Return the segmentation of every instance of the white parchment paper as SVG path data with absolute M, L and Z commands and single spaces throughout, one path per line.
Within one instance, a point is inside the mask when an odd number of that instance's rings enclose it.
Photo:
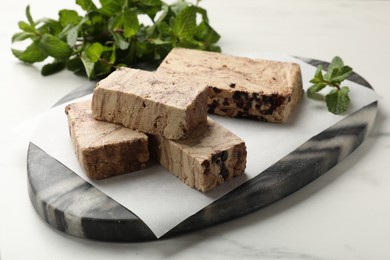
M 210 116 L 216 121 L 224 126 L 240 137 L 246 142 L 248 154 L 247 167 L 244 175 L 240 176 L 209 192 L 204 194 L 188 187 L 158 164 L 154 164 L 144 170 L 99 181 L 94 181 L 87 178 L 80 167 L 73 150 L 68 130 L 67 120 L 64 110 L 65 104 L 54 108 L 40 115 L 30 127 L 35 127 L 34 134 L 31 139 L 33 143 L 100 190 L 130 210 L 146 223 L 156 236 L 160 237 L 181 222 L 249 179 L 253 178 L 313 136 L 317 134 L 341 120 L 348 115 L 338 116 L 328 113 L 325 103 L 304 98 L 290 119 L 285 124 L 276 124 L 240 119 L 225 118 L 216 116 Z M 349 114 L 377 100 L 375 92 L 352 82 L 345 82 L 351 89 L 350 95 L 352 102 L 348 114 Z M 256 55 L 241 55 L 253 58 L 260 58 L 283 61 L 294 61 L 301 65 L 304 89 L 310 86 L 309 80 L 314 76 L 315 67 L 283 54 L 268 53 Z M 88 95 L 80 99 L 90 99 L 92 95 Z

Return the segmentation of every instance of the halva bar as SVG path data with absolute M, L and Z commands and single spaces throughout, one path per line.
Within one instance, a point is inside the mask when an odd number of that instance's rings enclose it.
M 74 150 L 81 166 L 88 177 L 92 179 L 102 179 L 142 169 L 144 168 L 149 158 L 148 141 L 147 135 L 118 125 L 93 119 L 90 107 L 91 101 L 84 101 L 82 102 L 74 103 L 67 106 L 65 110 L 68 120 L 70 134 Z
M 245 142 L 231 132 L 209 118 L 206 129 L 200 127 L 196 128 L 185 140 L 169 140 L 160 136 L 151 136 L 150 141 L 155 150 L 151 149 L 151 153 L 155 155 L 160 164 L 190 187 L 206 192 L 212 189 L 230 179 L 243 173 L 246 167 L 246 162 L 247 154 Z
M 160 135 L 166 138 L 176 140 L 186 138 L 194 128 L 201 124 L 206 124 L 207 116 L 207 88 L 200 87 L 189 78 L 180 78 L 172 79 L 156 73 L 128 68 L 122 68 L 112 73 L 106 78 L 99 82 L 93 93 L 92 104 L 92 110 L 94 118 L 120 124 L 132 129 L 151 134 Z
M 165 75 L 169 74 L 181 78 L 189 78 L 208 87 L 209 92 L 208 105 L 208 112 L 223 116 L 232 117 L 250 118 L 270 122 L 285 122 L 300 100 L 303 92 L 300 66 L 295 63 L 252 59 L 211 52 L 178 48 L 174 48 L 166 57 L 158 68 L 157 72 Z

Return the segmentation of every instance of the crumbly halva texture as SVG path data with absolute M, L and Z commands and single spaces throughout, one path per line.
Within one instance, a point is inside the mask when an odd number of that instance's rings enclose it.
M 174 48 L 166 57 L 158 68 L 157 72 L 163 74 L 168 74 L 174 77 L 189 78 L 208 87 L 208 112 L 223 116 L 232 117 L 250 118 L 270 122 L 285 122 L 301 99 L 303 92 L 300 66 L 296 63 L 272 61 L 246 58 L 211 52 L 178 48 Z
M 99 82 L 93 93 L 92 104 L 92 110 L 94 118 L 120 124 L 129 128 L 150 134 L 161 135 L 166 138 L 175 140 L 184 139 L 188 136 L 193 129 L 202 124 L 206 124 L 207 118 L 207 89 L 196 84 L 191 79 L 183 78 L 172 79 L 156 73 L 128 68 L 121 68 L 111 74 L 106 78 Z
M 106 122 L 99 121 L 92 118 L 91 105 L 91 101 L 84 101 L 67 105 L 64 112 L 67 114 L 70 135 L 75 152 L 81 166 L 88 177 L 97 180 L 106 178 L 138 170 L 145 168 L 149 158 L 148 138 L 146 134 L 129 129 L 122 126 Z
M 243 173 L 246 167 L 246 162 L 247 154 L 245 142 L 225 128 L 208 118 L 207 128 L 201 126 L 197 128 L 189 135 L 187 139 L 174 141 L 158 136 L 150 136 L 150 142 L 152 145 L 151 154 L 155 156 L 162 166 L 190 187 L 206 192 L 212 189 L 230 179 Z

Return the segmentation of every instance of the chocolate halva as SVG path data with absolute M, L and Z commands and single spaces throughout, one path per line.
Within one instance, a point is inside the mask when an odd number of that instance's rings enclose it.
M 207 89 L 198 85 L 190 79 L 186 78 L 175 78 L 175 79 L 151 72 L 127 68 L 121 68 L 99 82 L 93 93 L 92 104 L 92 110 L 94 118 L 120 124 L 126 127 L 151 134 L 164 136 L 166 138 L 176 140 L 186 138 L 190 133 L 194 129 L 199 125 L 206 125 L 207 115 Z
M 246 165 L 247 152 L 245 142 L 231 132 L 209 118 L 206 127 L 200 126 L 193 131 L 185 140 L 170 140 L 160 136 L 150 136 L 150 142 L 152 147 L 151 152 L 156 157 L 160 164 L 190 187 L 206 192 L 244 172 Z
M 65 111 L 67 115 L 70 135 L 75 153 L 80 164 L 87 176 L 92 179 L 102 179 L 142 169 L 144 168 L 149 159 L 148 139 L 147 135 L 118 125 L 93 119 L 91 109 L 91 101 L 83 101 L 66 106 Z
M 300 67 L 297 63 L 253 59 L 212 52 L 179 48 L 174 48 L 162 62 L 157 71 L 158 73 L 172 75 L 179 78 L 189 78 L 208 87 L 208 112 L 223 116 L 234 117 L 248 118 L 271 122 L 285 122 L 300 100 L 303 92 Z

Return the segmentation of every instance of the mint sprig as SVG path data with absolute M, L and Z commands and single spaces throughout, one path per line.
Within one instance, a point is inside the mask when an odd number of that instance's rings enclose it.
M 114 70 L 122 66 L 134 67 L 138 64 L 158 64 L 169 52 L 173 47 L 181 47 L 220 52 L 220 48 L 217 44 L 221 36 L 210 26 L 206 10 L 198 5 L 199 1 L 193 4 L 184 0 L 179 0 L 171 5 L 159 0 L 99 0 L 100 6 L 96 5 L 93 0 L 75 0 L 76 4 L 83 9 L 83 14 L 73 10 L 63 9 L 58 12 L 58 20 L 46 18 L 35 20 L 31 14 L 29 5 L 26 9 L 26 21 L 20 21 L 18 24 L 21 31 L 14 34 L 12 38 L 12 43 L 29 40 L 30 44 L 23 50 L 12 49 L 13 55 L 23 62 L 30 64 L 45 61 L 49 58 L 50 62 L 45 64 L 40 72 L 44 75 L 49 75 L 66 68 L 77 74 L 82 74 L 91 79 L 101 78 L 106 76 Z M 150 21 L 143 24 L 140 19 L 141 16 L 148 17 Z
M 325 100 L 327 105 L 328 111 L 334 114 L 341 114 L 346 112 L 348 108 L 350 103 L 349 92 L 349 87 L 345 86 L 341 86 L 341 83 L 351 75 L 353 71 L 351 67 L 344 65 L 343 61 L 340 57 L 336 56 L 332 60 L 327 69 L 327 71 L 323 76 L 323 66 L 321 65 L 318 66 L 313 79 L 309 82 L 314 84 L 308 88 L 307 92 L 307 96 L 310 98 L 320 100 Z M 324 96 L 320 93 L 325 87 L 329 87 L 333 88 L 329 93 Z

